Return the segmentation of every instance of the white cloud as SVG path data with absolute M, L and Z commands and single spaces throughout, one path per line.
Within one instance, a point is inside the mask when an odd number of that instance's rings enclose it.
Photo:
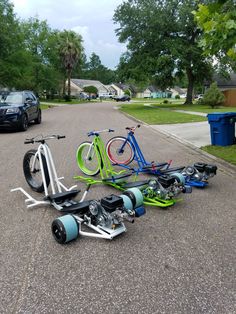
M 101 0 L 97 1 L 91 0 L 70 0 L 69 2 L 65 0 L 56 1 L 50 0 L 11 0 L 14 4 L 17 15 L 23 19 L 36 16 L 43 20 L 47 20 L 50 27 L 62 30 L 65 29 L 70 29 L 75 31 L 82 35 L 84 42 L 85 51 L 88 56 L 94 51 L 100 57 L 103 64 L 108 67 L 113 68 L 118 64 L 121 53 L 125 50 L 124 45 L 119 44 L 114 31 L 115 27 L 112 21 L 114 11 L 118 5 L 122 3 L 122 0 Z

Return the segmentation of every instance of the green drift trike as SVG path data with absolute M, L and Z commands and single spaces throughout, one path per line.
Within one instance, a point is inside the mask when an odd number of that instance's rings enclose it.
M 88 133 L 88 137 L 94 137 L 92 142 L 85 141 L 78 146 L 76 157 L 78 166 L 83 173 L 91 177 L 75 176 L 74 178 L 84 182 L 88 185 L 99 184 L 103 184 L 111 186 L 119 190 L 123 191 L 127 189 L 138 188 L 140 189 L 143 195 L 145 205 L 155 206 L 165 208 L 174 205 L 177 200 L 174 198 L 180 193 L 191 193 L 191 188 L 185 185 L 185 178 L 179 173 L 174 173 L 146 180 L 137 181 L 137 174 L 131 171 L 124 170 L 117 172 L 114 170 L 106 153 L 105 145 L 99 134 L 106 132 L 115 132 L 111 128 L 99 131 L 92 131 Z M 90 178 L 97 175 L 100 174 L 100 178 L 96 179 Z M 131 180 L 127 181 L 129 177 Z

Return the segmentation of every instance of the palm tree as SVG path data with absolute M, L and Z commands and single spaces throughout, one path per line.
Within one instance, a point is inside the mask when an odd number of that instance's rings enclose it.
M 72 71 L 76 65 L 80 58 L 81 54 L 83 50 L 82 43 L 82 39 L 81 35 L 78 34 L 73 31 L 67 31 L 65 30 L 59 34 L 60 38 L 59 43 L 59 50 L 60 54 L 63 64 L 64 69 L 66 70 L 66 75 L 68 82 L 68 100 L 70 100 L 71 96 L 71 75 Z

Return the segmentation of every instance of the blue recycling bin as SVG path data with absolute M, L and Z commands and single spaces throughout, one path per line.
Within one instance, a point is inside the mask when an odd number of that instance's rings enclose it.
M 236 112 L 226 112 L 224 113 L 211 113 L 207 115 L 208 119 L 208 123 L 210 124 L 211 142 L 212 145 L 224 146 L 233 145 L 235 142 L 235 130 Z

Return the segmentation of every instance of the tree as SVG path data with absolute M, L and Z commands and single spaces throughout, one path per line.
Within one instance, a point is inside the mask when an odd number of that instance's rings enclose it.
M 79 60 L 81 53 L 83 49 L 82 44 L 82 37 L 78 34 L 72 31 L 66 31 L 59 33 L 60 40 L 59 41 L 59 50 L 62 61 L 66 72 L 68 83 L 68 100 L 70 100 L 71 96 L 71 77 L 72 71 L 75 67 Z
M 206 55 L 211 55 L 218 59 L 218 63 L 226 68 L 230 66 L 230 68 L 236 68 L 236 6 L 235 0 L 228 0 L 224 1 L 213 1 L 207 5 L 200 4 L 198 10 L 194 12 L 196 21 L 203 31 L 203 36 L 200 42 L 201 47 L 203 48 Z
M 90 59 L 88 63 L 87 64 L 87 71 L 85 71 L 85 77 L 89 79 L 98 80 L 102 82 L 104 84 L 108 84 L 113 83 L 111 82 L 115 80 L 115 73 L 113 70 L 109 69 L 103 65 L 102 64 L 99 56 L 97 55 L 93 52 L 90 57 Z
M 198 82 L 211 77 L 211 64 L 202 54 L 202 49 L 198 45 L 201 32 L 198 28 L 193 16 L 192 11 L 197 8 L 199 1 L 195 0 L 180 1 L 180 0 L 159 1 L 153 0 L 130 0 L 122 3 L 116 10 L 113 18 L 115 23 L 119 24 L 119 28 L 115 29 L 120 42 L 127 42 L 128 54 L 129 58 L 125 60 L 128 65 L 128 75 L 137 80 L 139 76 L 144 80 L 144 77 L 151 82 L 155 82 L 160 88 L 164 89 L 173 85 L 177 76 L 182 76 L 185 72 L 188 82 L 186 103 L 192 103 L 192 97 L 194 85 Z M 124 62 L 123 64 L 123 74 L 124 72 Z
M 98 89 L 94 86 L 85 86 L 83 90 L 85 90 L 83 91 L 89 94 L 89 100 L 91 96 L 91 94 L 93 94 L 97 95 L 98 91 Z
M 213 108 L 217 106 L 218 106 L 222 105 L 225 99 L 224 95 L 219 89 L 216 82 L 214 82 L 210 85 L 209 89 L 207 89 L 204 95 L 202 102 L 203 103 L 212 107 Z
M 25 75 L 28 77 L 28 71 L 31 61 L 30 57 L 25 50 L 22 39 L 22 34 L 19 26 L 20 24 L 13 11 L 14 7 L 8 0 L 0 0 L 0 42 L 1 46 L 0 53 L 0 80 L 2 86 L 10 87 L 17 87 L 18 83 L 21 82 Z

